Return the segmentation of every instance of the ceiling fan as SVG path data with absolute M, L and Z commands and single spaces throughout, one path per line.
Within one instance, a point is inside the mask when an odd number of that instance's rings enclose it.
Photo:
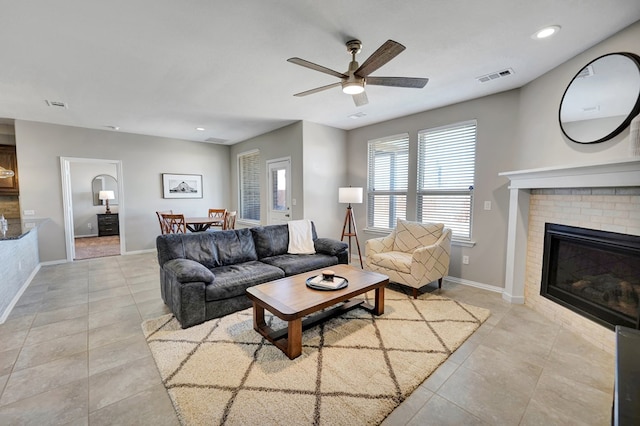
M 373 85 L 412 88 L 422 88 L 428 83 L 428 78 L 392 77 L 374 77 L 369 75 L 384 65 L 406 49 L 404 45 L 389 39 L 381 46 L 360 66 L 355 59 L 356 54 L 361 51 L 362 43 L 358 40 L 351 40 L 346 43 L 347 50 L 353 55 L 348 70 L 344 74 L 297 57 L 287 59 L 286 61 L 340 78 L 339 82 L 298 93 L 293 95 L 299 97 L 317 93 L 335 87 L 341 86 L 344 93 L 352 95 L 356 106 L 367 105 L 368 101 L 365 91 L 365 85 Z

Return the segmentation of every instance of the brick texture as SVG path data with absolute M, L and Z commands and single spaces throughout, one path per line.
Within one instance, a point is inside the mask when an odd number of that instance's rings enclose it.
M 544 227 L 546 222 L 640 236 L 640 187 L 624 188 L 539 189 L 531 191 L 529 216 L 525 287 L 525 304 L 545 316 L 578 334 L 598 347 L 613 354 L 615 353 L 615 337 L 612 331 L 563 307 L 540 295 L 544 233 Z

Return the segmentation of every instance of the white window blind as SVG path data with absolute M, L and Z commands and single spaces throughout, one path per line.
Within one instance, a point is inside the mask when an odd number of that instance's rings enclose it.
M 252 151 L 238 155 L 239 185 L 239 218 L 252 221 L 260 221 L 260 155 L 259 151 Z
M 367 221 L 367 227 L 386 230 L 395 228 L 397 219 L 406 219 L 406 206 L 408 183 L 409 134 L 403 134 L 386 138 L 369 141 L 368 148 L 368 187 L 367 196 L 368 200 Z
M 473 120 L 448 126 L 425 130 L 418 132 L 418 169 L 417 220 L 423 222 L 439 222 L 452 229 L 453 236 L 459 239 L 471 239 L 471 232 L 473 191 L 475 172 L 475 154 L 477 121 Z

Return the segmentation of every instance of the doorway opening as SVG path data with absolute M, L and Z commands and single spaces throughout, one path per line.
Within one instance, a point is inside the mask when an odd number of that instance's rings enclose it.
M 61 157 L 61 165 L 64 211 L 66 252 L 68 261 L 118 255 L 123 254 L 125 245 L 124 238 L 121 232 L 124 213 L 124 209 L 122 193 L 122 168 L 120 160 L 112 160 Z

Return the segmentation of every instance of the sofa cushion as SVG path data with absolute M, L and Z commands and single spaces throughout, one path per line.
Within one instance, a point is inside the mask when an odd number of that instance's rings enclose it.
M 172 259 L 188 259 L 202 264 L 208 269 L 215 267 L 220 266 L 217 247 L 214 243 L 216 236 L 212 233 L 191 233 L 187 234 L 173 234 L 159 235 L 156 240 L 158 261 L 160 266 Z
M 285 254 L 261 259 L 261 261 L 267 264 L 272 265 L 285 271 L 286 276 L 289 276 L 313 270 L 332 266 L 338 263 L 338 257 L 317 253 L 312 255 L 298 254 Z
M 252 233 L 258 258 L 258 259 L 287 253 L 288 246 L 288 225 L 270 225 L 272 226 L 256 227 L 250 229 Z
M 258 260 L 254 243 L 250 229 L 244 228 L 242 229 L 208 233 L 215 236 L 215 245 L 217 249 L 219 263 L 215 266 L 222 266 Z
M 255 247 L 258 259 L 262 259 L 268 257 L 286 254 L 288 250 L 289 240 L 289 232 L 287 223 L 280 225 L 272 225 L 250 228 L 254 239 Z M 314 242 L 317 238 L 315 226 L 312 221 L 312 235 Z
M 407 253 L 395 251 L 379 253 L 368 256 L 367 261 L 372 264 L 383 268 L 407 273 L 411 273 L 412 253 Z
M 397 222 L 395 238 L 393 250 L 403 252 L 412 252 L 417 248 L 431 245 L 437 242 L 442 233 L 445 224 L 439 223 L 421 223 L 402 220 L 399 219 Z
M 242 263 L 218 267 L 210 271 L 216 276 L 214 282 L 206 286 L 205 291 L 205 299 L 207 302 L 217 300 L 221 300 L 244 295 L 245 291 L 248 287 L 284 277 L 284 272 L 280 269 L 270 265 L 257 261 L 250 261 Z

